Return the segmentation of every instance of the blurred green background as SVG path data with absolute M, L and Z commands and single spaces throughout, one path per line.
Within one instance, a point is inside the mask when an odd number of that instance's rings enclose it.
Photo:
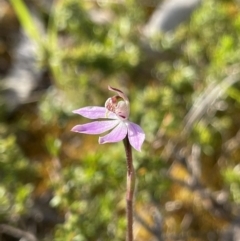
M 82 135 L 70 132 L 74 125 L 87 122 L 84 118 L 72 114 L 72 110 L 93 105 L 101 106 L 113 94 L 106 89 L 108 85 L 119 88 L 127 93 L 131 103 L 131 121 L 139 124 L 145 130 L 146 138 L 141 153 L 133 152 L 137 178 L 137 185 L 134 204 L 135 214 L 134 232 L 136 241 L 163 241 L 182 240 L 191 241 L 240 240 L 240 235 L 236 231 L 240 218 L 240 68 L 240 3 L 236 0 L 205 0 L 192 14 L 190 20 L 180 25 L 173 31 L 156 35 L 150 39 L 143 36 L 143 28 L 160 1 L 116 0 L 112 1 L 78 0 L 38 1 L 0 0 L 0 7 L 0 160 L 0 240 L 7 241 L 23 240 L 34 241 L 90 241 L 125 240 L 125 180 L 126 169 L 123 143 L 99 145 L 97 136 Z M 23 69 L 31 81 L 26 82 L 27 78 L 21 78 Z

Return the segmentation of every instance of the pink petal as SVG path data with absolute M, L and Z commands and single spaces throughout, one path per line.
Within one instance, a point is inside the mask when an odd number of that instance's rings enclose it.
M 99 144 L 101 144 L 113 142 L 118 142 L 122 140 L 126 137 L 127 133 L 127 127 L 125 123 L 124 122 L 120 122 L 118 126 L 117 126 L 108 134 L 104 136 L 99 138 Z
M 81 125 L 77 125 L 73 127 L 71 131 L 80 133 L 91 134 L 100 134 L 112 129 L 113 128 L 119 123 L 119 120 L 107 120 L 105 121 L 97 121 Z
M 128 136 L 130 144 L 138 151 L 141 151 L 141 147 L 145 139 L 145 134 L 141 127 L 138 125 L 134 123 L 130 122 L 128 122 Z
M 114 113 L 109 111 L 104 107 L 92 106 L 88 106 L 90 107 L 84 107 L 73 111 L 73 113 L 75 113 L 87 118 L 92 119 L 106 118 L 113 119 L 117 119 L 117 117 Z

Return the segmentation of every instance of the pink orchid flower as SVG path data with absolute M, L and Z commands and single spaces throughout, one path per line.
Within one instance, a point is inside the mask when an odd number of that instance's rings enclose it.
M 87 118 L 92 119 L 103 119 L 82 125 L 77 125 L 72 128 L 72 131 L 75 132 L 87 134 L 101 134 L 105 132 L 110 131 L 107 135 L 99 137 L 99 144 L 111 143 L 118 142 L 122 140 L 127 136 L 132 147 L 134 147 L 137 151 L 141 151 L 141 147 L 143 143 L 145 138 L 145 134 L 140 126 L 128 120 L 129 114 L 130 112 L 129 101 L 125 94 L 120 90 L 109 86 L 108 89 L 117 93 L 118 94 L 108 99 L 105 103 L 105 107 L 94 106 L 84 107 L 72 112 Z

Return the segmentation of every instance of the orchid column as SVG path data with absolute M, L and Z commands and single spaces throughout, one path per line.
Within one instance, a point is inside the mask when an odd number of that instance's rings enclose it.
M 141 147 L 143 143 L 145 138 L 145 134 L 140 126 L 128 120 L 130 111 L 129 101 L 126 95 L 120 90 L 109 86 L 108 89 L 117 93 L 118 94 L 106 100 L 105 107 L 93 106 L 81 108 L 72 112 L 87 118 L 92 119 L 103 119 L 105 120 L 94 121 L 86 124 L 74 126 L 72 129 L 72 131 L 80 133 L 91 134 L 101 134 L 105 132 L 110 131 L 106 136 L 99 137 L 99 144 L 118 142 L 123 140 L 126 154 L 127 164 L 127 191 L 126 198 L 127 208 L 126 206 L 127 214 L 127 241 L 133 241 L 133 232 L 132 228 L 133 222 L 133 197 L 135 185 L 135 177 L 133 164 L 132 157 L 132 147 L 138 151 L 141 151 Z

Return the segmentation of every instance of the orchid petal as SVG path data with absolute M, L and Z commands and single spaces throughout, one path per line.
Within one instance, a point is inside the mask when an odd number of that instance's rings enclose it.
M 91 134 L 100 134 L 110 130 L 114 128 L 119 122 L 119 120 L 109 120 L 105 121 L 96 121 L 89 123 L 81 125 L 77 125 L 73 127 L 71 131 L 80 133 Z
M 113 142 L 118 142 L 122 140 L 126 137 L 127 133 L 127 127 L 125 123 L 124 122 L 120 122 L 118 126 L 117 126 L 108 134 L 102 137 L 99 137 L 99 144 L 101 144 Z
M 128 136 L 130 144 L 138 151 L 141 151 L 141 147 L 143 143 L 145 138 L 145 134 L 141 127 L 138 125 L 134 123 L 130 122 L 128 122 Z
M 117 117 L 115 113 L 111 112 L 104 107 L 92 106 L 88 106 L 90 107 L 86 107 L 78 109 L 73 111 L 73 113 L 75 113 L 87 118 L 92 119 L 106 118 L 111 119 L 117 119 Z

